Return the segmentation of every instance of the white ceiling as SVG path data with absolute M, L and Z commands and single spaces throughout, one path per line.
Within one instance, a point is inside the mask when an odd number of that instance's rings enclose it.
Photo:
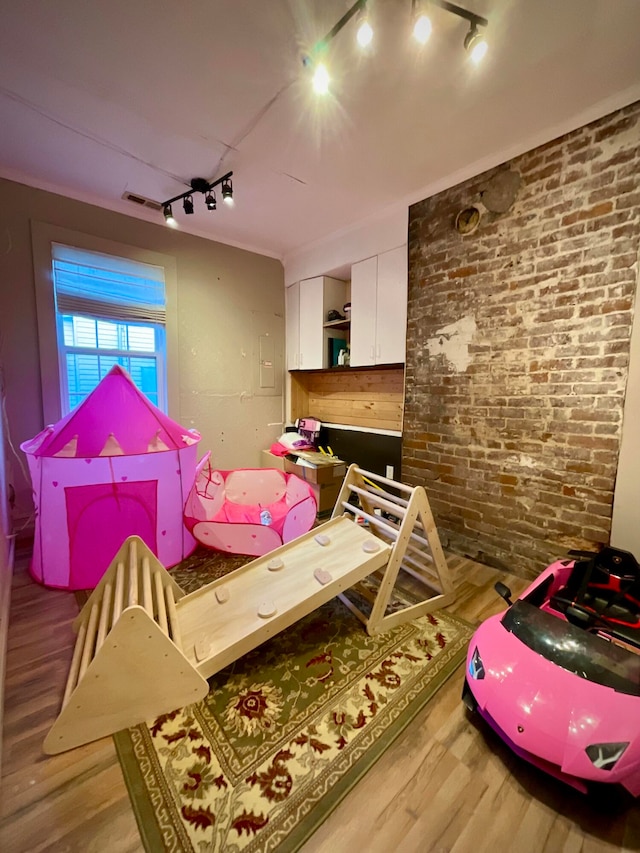
M 461 46 L 467 27 L 462 19 L 435 7 L 432 12 L 433 33 L 426 47 L 418 51 L 409 40 L 411 0 L 370 0 L 377 22 L 373 54 L 364 58 L 355 50 L 353 20 L 332 42 L 329 57 L 334 84 L 331 97 L 315 97 L 301 59 L 305 48 L 327 33 L 351 4 L 348 0 L 116 0 L 4 0 L 0 5 L 0 175 L 156 222 L 163 216 L 121 199 L 125 190 L 160 202 L 185 190 L 193 176 L 213 179 L 232 169 L 236 206 L 207 212 L 201 194 L 194 197 L 196 213 L 187 217 L 178 202 L 173 208 L 182 230 L 283 258 L 396 204 L 415 201 L 480 165 L 486 168 L 640 97 L 640 0 L 460 0 L 460 5 L 488 18 L 489 52 L 480 67 L 473 67 Z

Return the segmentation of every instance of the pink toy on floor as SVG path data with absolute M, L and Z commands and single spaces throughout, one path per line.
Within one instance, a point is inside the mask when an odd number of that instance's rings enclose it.
M 230 471 L 213 470 L 210 461 L 210 454 L 206 454 L 198 466 L 195 483 L 185 506 L 185 524 L 199 542 L 208 547 L 225 552 L 261 556 L 310 530 L 315 522 L 317 508 L 315 496 L 309 484 L 292 474 L 286 474 L 276 469 L 238 469 Z

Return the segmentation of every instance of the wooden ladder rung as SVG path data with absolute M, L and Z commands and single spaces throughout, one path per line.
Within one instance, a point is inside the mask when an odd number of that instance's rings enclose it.
M 167 617 L 167 613 L 161 575 L 159 571 L 155 571 L 153 577 L 153 590 L 155 594 L 155 604 L 157 615 L 157 623 L 165 635 L 169 637 L 169 629 Z
M 173 590 L 169 585 L 164 589 L 171 636 L 171 638 L 177 647 L 182 651 L 182 643 L 175 602 Z
M 125 575 L 125 569 L 124 562 L 120 561 L 117 563 L 116 574 L 116 579 L 114 601 L 112 627 L 119 620 L 123 607 L 123 603 Z
M 426 576 L 424 573 L 404 563 L 401 564 L 403 570 L 408 574 L 430 589 L 434 591 L 434 593 L 440 594 L 443 592 L 442 587 L 438 585 L 436 580 Z
M 355 468 L 355 472 L 360 475 L 376 482 L 384 484 L 403 492 L 410 494 L 414 491 L 414 487 L 409 486 L 374 473 L 360 468 L 356 466 Z
M 82 679 L 94 655 L 99 613 L 99 607 L 97 602 L 92 605 L 89 617 L 79 670 L 78 681 Z
M 365 498 L 369 502 L 398 516 L 403 518 L 407 511 L 405 507 L 396 504 L 379 495 L 374 491 L 366 490 L 349 483 L 349 489 L 354 493 Z
M 137 605 L 139 600 L 138 593 L 138 574 L 137 551 L 137 544 L 135 540 L 131 540 L 129 547 L 129 568 L 128 599 L 125 606 Z
M 86 624 L 82 623 L 79 628 L 74 649 L 72 660 L 63 698 L 62 707 L 66 705 L 78 681 L 78 676 L 82 654 L 84 646 L 86 633 Z
M 104 589 L 104 593 L 100 605 L 100 616 L 97 640 L 96 641 L 96 651 L 100 649 L 103 644 L 110 626 L 112 589 L 111 582 L 106 582 Z
M 143 589 L 142 602 L 144 608 L 151 618 L 154 619 L 154 607 L 151 582 L 151 571 L 148 556 L 144 555 L 142 562 L 142 585 Z
M 397 529 L 381 518 L 377 516 L 369 514 L 360 508 L 353 505 L 347 501 L 343 501 L 342 504 L 343 508 L 349 512 L 357 516 L 367 520 L 372 524 L 381 529 L 387 532 L 388 536 L 394 540 L 397 538 Z

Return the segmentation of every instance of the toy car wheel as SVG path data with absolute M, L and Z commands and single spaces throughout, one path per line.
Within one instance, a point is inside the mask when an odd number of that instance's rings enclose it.
M 599 808 L 603 808 L 609 813 L 614 813 L 618 811 L 622 811 L 627 808 L 634 802 L 634 798 L 619 784 L 609 784 L 600 782 L 586 781 L 587 793 L 588 800 Z
M 462 700 L 464 704 L 468 711 L 472 713 L 476 713 L 478 707 L 478 703 L 470 688 L 466 679 L 465 678 L 462 694 Z

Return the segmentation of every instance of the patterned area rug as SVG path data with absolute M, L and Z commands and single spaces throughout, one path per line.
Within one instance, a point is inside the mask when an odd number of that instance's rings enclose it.
M 473 628 L 458 618 L 440 611 L 372 638 L 339 599 L 333 600 L 210 679 L 211 691 L 203 701 L 115 735 L 115 742 L 146 851 L 180 853 L 258 853 L 296 851 L 461 663 Z M 228 555 L 211 556 L 208 551 L 205 568 L 196 561 L 188 570 L 182 565 L 171 573 L 185 590 L 230 567 Z

